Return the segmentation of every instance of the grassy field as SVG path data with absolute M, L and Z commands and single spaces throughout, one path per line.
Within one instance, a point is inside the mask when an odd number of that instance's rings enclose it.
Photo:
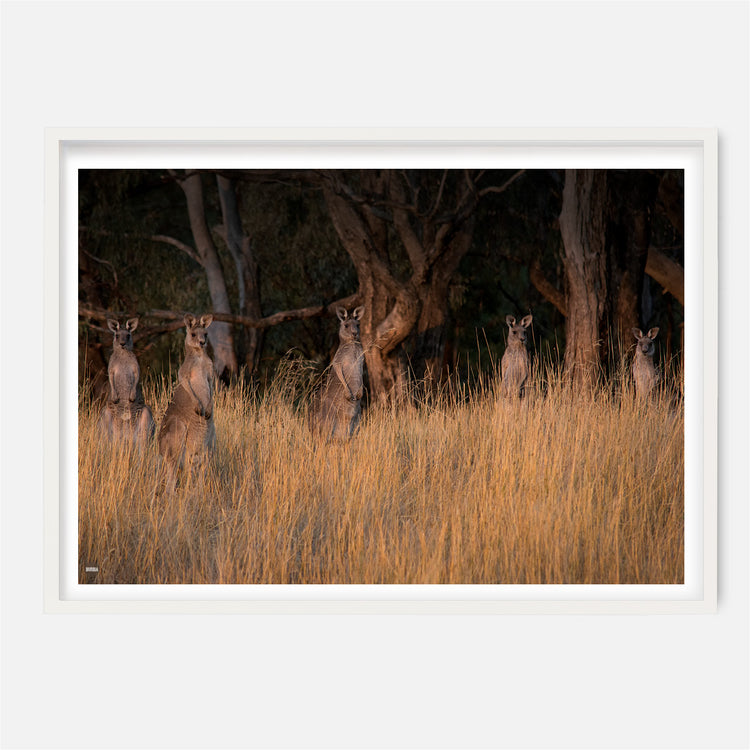
M 184 475 L 173 494 L 167 494 L 155 442 L 142 453 L 105 444 L 97 435 L 97 411 L 81 396 L 79 412 L 79 580 L 83 583 L 314 583 L 349 584 L 422 583 L 683 583 L 684 527 L 684 422 L 682 407 L 662 393 L 645 406 L 636 403 L 626 387 L 578 398 L 561 386 L 553 375 L 536 373 L 529 397 L 524 403 L 504 401 L 493 383 L 467 391 L 458 386 L 399 409 L 368 408 L 359 434 L 347 444 L 324 444 L 315 439 L 306 424 L 307 397 L 303 375 L 292 366 L 263 394 L 239 386 L 220 391 L 215 408 L 218 449 L 205 476 Z M 146 384 L 145 392 L 158 425 L 167 405 L 169 384 Z M 84 566 L 98 566 L 99 573 L 85 573 Z

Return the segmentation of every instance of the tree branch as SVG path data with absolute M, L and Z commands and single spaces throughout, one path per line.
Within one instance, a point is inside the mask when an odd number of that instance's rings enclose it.
M 407 252 L 414 273 L 418 276 L 422 276 L 425 269 L 426 254 L 421 242 L 414 231 L 410 223 L 408 213 L 404 208 L 398 208 L 394 206 L 392 210 L 393 221 L 402 242 Z M 389 185 L 392 196 L 396 199 L 394 203 L 405 204 L 405 196 L 402 182 L 397 177 L 390 181 Z
M 651 246 L 648 251 L 645 272 L 650 276 L 669 292 L 684 306 L 684 269 L 680 265 L 658 250 Z
M 127 233 L 117 233 L 106 230 L 95 229 L 87 226 L 79 226 L 79 230 L 84 232 L 101 236 L 129 238 L 143 240 L 147 240 L 169 244 L 183 251 L 197 263 L 203 267 L 203 262 L 194 249 L 189 245 L 173 237 L 161 234 L 151 235 L 143 235 Z M 105 263 L 108 261 L 101 261 L 100 262 Z
M 417 215 L 419 210 L 416 205 L 394 200 L 378 198 L 355 193 L 351 186 L 343 182 L 339 177 L 335 170 L 323 170 L 317 174 L 320 179 L 318 183 L 324 190 L 328 189 L 333 193 L 337 195 L 343 195 L 352 203 L 356 205 L 361 205 L 365 204 L 374 208 L 388 208 L 402 210 Z
M 544 274 L 539 260 L 535 260 L 529 270 L 529 277 L 531 282 L 547 301 L 554 305 L 563 316 L 567 316 L 567 310 L 566 301 L 564 293 L 557 289 L 552 282 L 548 280 Z
M 357 293 L 330 303 L 291 310 L 283 311 L 261 318 L 221 313 L 212 313 L 214 320 L 257 329 L 265 329 L 289 321 L 306 319 L 334 313 L 337 307 L 350 307 L 356 304 L 360 298 Z M 149 331 L 144 331 L 143 336 L 152 334 L 154 332 L 163 333 L 178 329 L 184 326 L 184 312 L 168 310 L 149 310 L 140 314 L 140 318 L 148 318 L 168 321 L 164 326 L 152 326 Z M 131 314 L 130 312 L 110 311 L 94 308 L 79 302 L 79 308 L 78 312 L 80 317 L 101 321 Z M 138 337 L 136 333 L 134 340 Z
M 437 196 L 434 203 L 433 207 L 427 215 L 426 219 L 429 223 L 433 220 L 438 210 L 442 197 L 448 174 L 448 170 L 443 170 L 443 173 Z
M 158 234 L 145 237 L 145 238 L 153 241 L 166 243 L 178 248 L 184 252 L 202 267 L 204 267 L 204 263 L 197 253 L 192 247 L 181 241 L 170 236 Z
M 333 224 L 344 247 L 354 263 L 360 278 L 363 274 L 363 269 L 367 269 L 394 297 L 398 294 L 402 286 L 392 275 L 389 268 L 378 253 L 366 222 L 350 200 L 342 196 L 326 186 L 323 191 Z
M 521 169 L 512 176 L 501 186 L 489 186 L 480 190 L 478 194 L 481 197 L 489 193 L 502 193 L 526 171 L 525 169 Z
M 117 287 L 119 283 L 118 280 L 118 276 L 113 264 L 109 261 L 100 258 L 94 255 L 81 247 L 80 250 L 87 256 L 93 260 L 99 263 L 108 267 L 111 271 L 113 275 L 115 287 Z

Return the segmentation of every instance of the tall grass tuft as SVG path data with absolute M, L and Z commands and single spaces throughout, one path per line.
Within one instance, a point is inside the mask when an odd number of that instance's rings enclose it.
M 679 583 L 683 581 L 684 519 L 684 419 L 681 403 L 665 388 L 646 405 L 636 403 L 623 368 L 616 388 L 603 387 L 583 397 L 570 390 L 552 363 L 536 362 L 524 401 L 502 400 L 496 382 L 479 376 L 474 389 L 453 381 L 400 407 L 371 406 L 356 437 L 347 443 L 324 443 L 314 437 L 307 420 L 314 379 L 307 364 L 288 357 L 275 380 L 263 392 L 241 384 L 219 391 L 214 410 L 219 447 L 205 476 L 182 475 L 174 493 L 167 492 L 155 444 L 143 451 L 102 443 L 96 430 L 97 408 L 81 396 L 79 403 L 79 580 L 85 583 L 305 583 L 360 584 L 412 583 L 511 584 L 536 583 Z M 168 382 L 146 383 L 145 394 L 158 424 L 168 403 Z

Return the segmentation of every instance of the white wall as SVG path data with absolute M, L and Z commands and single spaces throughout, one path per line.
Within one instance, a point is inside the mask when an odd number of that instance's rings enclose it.
M 746 394 L 748 359 L 748 3 L 448 4 L 297 4 L 5 3 L 2 20 L 2 604 L 3 746 L 44 748 L 309 746 L 546 747 L 748 747 L 748 402 Z M 689 126 L 720 128 L 720 604 L 716 616 L 626 617 L 433 617 L 55 616 L 42 614 L 41 406 L 34 400 L 42 389 L 43 127 L 48 126 Z M 34 342 L 15 373 L 12 346 L 28 334 Z

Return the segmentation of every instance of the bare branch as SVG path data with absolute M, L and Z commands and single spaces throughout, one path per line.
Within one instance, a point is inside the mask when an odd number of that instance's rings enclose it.
M 443 170 L 443 173 L 437 196 L 434 203 L 432 210 L 427 214 L 426 218 L 428 222 L 433 220 L 439 208 L 443 193 L 448 173 L 448 170 Z
M 380 199 L 355 193 L 351 187 L 340 180 L 334 170 L 321 171 L 320 175 L 328 184 L 328 189 L 333 193 L 337 195 L 344 195 L 351 202 L 357 205 L 365 204 L 374 208 L 391 208 L 406 211 L 416 215 L 418 212 L 417 206 L 409 203 L 384 199 Z M 324 190 L 327 188 L 323 185 Z
M 143 235 L 127 233 L 117 233 L 106 230 L 96 229 L 85 226 L 79 226 L 79 231 L 100 236 L 115 237 L 162 242 L 176 247 L 184 252 L 203 268 L 203 262 L 195 250 L 189 245 L 173 237 L 161 234 L 151 235 Z M 101 261 L 100 262 L 105 263 L 108 261 Z
M 684 306 L 684 269 L 680 265 L 652 246 L 649 249 L 646 263 L 645 272 L 655 280 L 670 293 Z
M 83 248 L 79 249 L 87 256 L 93 260 L 99 263 L 108 267 L 111 271 L 114 278 L 115 287 L 119 285 L 117 273 L 115 269 L 113 264 L 109 261 L 105 260 L 94 255 Z
M 502 193 L 514 182 L 527 171 L 523 169 L 518 171 L 501 186 L 489 186 L 479 191 L 479 196 L 481 197 L 489 193 Z
M 437 256 L 443 251 L 446 238 L 450 232 L 455 229 L 455 225 L 452 223 L 445 223 L 440 226 L 435 235 L 434 250 L 432 254 L 433 258 Z
M 346 250 L 358 270 L 358 274 L 361 279 L 361 271 L 366 268 L 395 296 L 401 290 L 401 285 L 392 275 L 390 269 L 377 251 L 376 244 L 369 230 L 367 223 L 363 218 L 360 212 L 350 200 L 326 186 L 323 191 L 325 199 L 329 209 L 334 226 Z
M 466 183 L 467 191 L 469 195 L 476 192 L 476 186 L 475 182 L 471 178 L 470 170 L 464 170 L 464 178 Z
M 181 241 L 170 236 L 157 234 L 145 237 L 145 238 L 153 241 L 166 243 L 178 248 L 184 252 L 203 268 L 204 264 L 197 252 L 192 247 Z
M 567 307 L 564 293 L 557 289 L 553 283 L 547 279 L 542 269 L 540 261 L 536 259 L 529 269 L 529 276 L 530 280 L 536 289 L 541 293 L 544 298 L 555 306 L 562 315 L 567 316 Z
M 413 269 L 417 276 L 421 276 L 425 269 L 426 254 L 421 242 L 411 226 L 407 210 L 399 208 L 393 208 L 392 214 L 395 227 L 406 250 Z M 405 196 L 402 182 L 397 178 L 390 181 L 389 186 L 391 195 L 396 199 L 395 203 L 405 203 Z M 408 177 L 404 174 L 404 180 L 408 182 Z
M 336 307 L 351 307 L 359 301 L 359 294 L 354 294 L 347 297 L 336 300 L 330 303 L 291 310 L 281 311 L 265 317 L 260 318 L 222 313 L 212 313 L 214 320 L 257 329 L 265 329 L 289 321 L 307 319 L 335 313 Z M 134 335 L 134 340 L 141 336 L 151 335 L 155 333 L 163 333 L 179 329 L 185 325 L 183 320 L 185 312 L 169 310 L 149 310 L 139 314 L 141 318 L 167 321 L 165 325 L 151 327 L 140 334 Z M 105 321 L 109 318 L 131 314 L 132 311 L 111 311 L 94 308 L 79 302 L 79 317 L 101 321 Z

